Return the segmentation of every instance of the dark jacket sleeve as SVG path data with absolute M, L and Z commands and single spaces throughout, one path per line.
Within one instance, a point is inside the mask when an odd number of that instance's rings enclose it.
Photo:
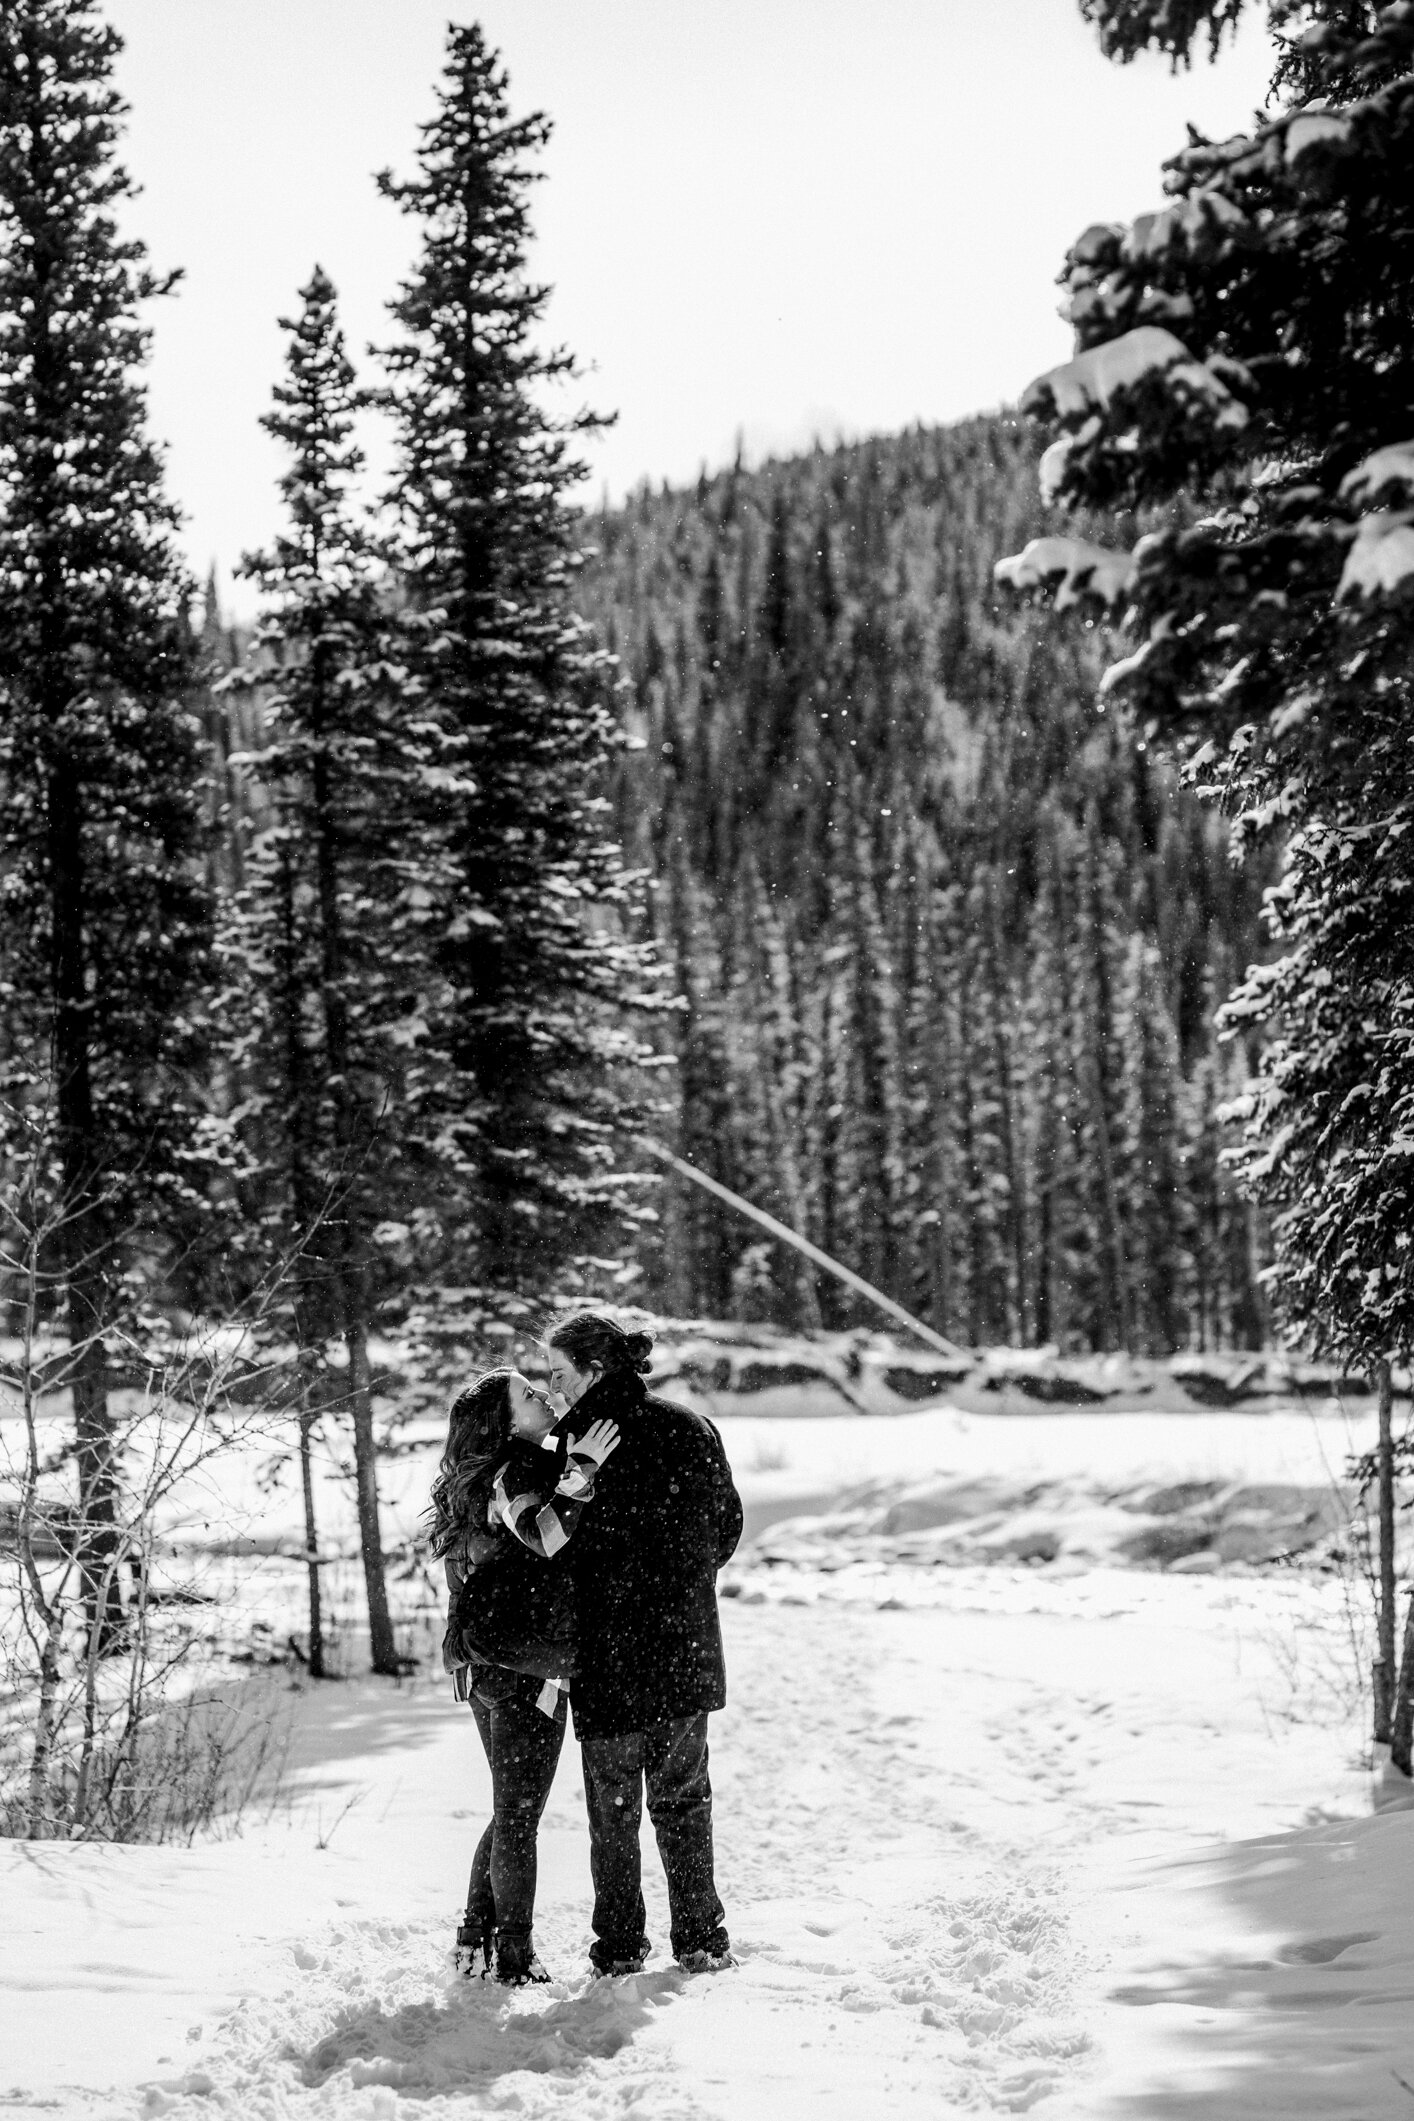
M 720 1435 L 711 1421 L 705 1423 L 711 1434 L 713 1449 L 713 1467 L 712 1472 L 714 1515 L 717 1537 L 716 1568 L 722 1568 L 738 1547 L 743 1527 L 743 1507 L 732 1477 L 730 1467 Z

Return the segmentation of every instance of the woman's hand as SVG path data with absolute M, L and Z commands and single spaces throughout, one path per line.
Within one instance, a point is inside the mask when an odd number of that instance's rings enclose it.
M 570 1455 L 588 1458 L 598 1469 L 619 1445 L 620 1433 L 616 1423 L 609 1418 L 600 1418 L 594 1422 L 586 1432 L 569 1446 Z

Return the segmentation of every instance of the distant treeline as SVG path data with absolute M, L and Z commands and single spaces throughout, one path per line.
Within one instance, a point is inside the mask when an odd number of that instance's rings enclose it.
M 1247 1055 L 1214 1040 L 1213 1009 L 1261 946 L 1256 917 L 1262 877 L 1230 866 L 1225 830 L 1115 716 L 1097 712 L 1097 681 L 1113 646 L 1078 621 L 1068 628 L 997 602 L 991 565 L 1039 529 L 1033 446 L 1010 419 L 986 418 L 703 479 L 694 491 L 645 493 L 594 520 L 578 601 L 623 665 L 627 722 L 642 745 L 624 763 L 618 797 L 627 856 L 651 872 L 650 919 L 684 1004 L 666 1035 L 679 1064 L 664 1073 L 665 1127 L 684 1157 L 778 1215 L 952 1337 L 1157 1352 L 1260 1342 L 1262 1233 L 1223 1173 L 1218 1107 L 1246 1073 Z M 671 1311 L 841 1323 L 863 1315 L 842 1289 L 683 1182 L 666 1187 L 645 1293 Z

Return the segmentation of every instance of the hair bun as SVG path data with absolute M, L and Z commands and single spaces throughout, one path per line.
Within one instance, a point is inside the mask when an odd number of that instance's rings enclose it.
M 625 1351 L 634 1370 L 642 1374 L 650 1368 L 654 1341 L 653 1335 L 645 1331 L 634 1331 L 623 1335 Z

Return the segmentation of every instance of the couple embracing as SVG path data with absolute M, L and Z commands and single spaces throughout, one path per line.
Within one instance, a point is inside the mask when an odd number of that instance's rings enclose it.
M 560 1756 L 570 1702 L 582 1754 L 594 1893 L 592 1965 L 602 1975 L 638 1972 L 650 1951 L 641 1886 L 639 1831 L 644 1789 L 668 1886 L 672 1954 L 692 1972 L 732 1965 L 715 1879 L 706 1719 L 726 1698 L 715 1577 L 739 1541 L 743 1515 L 720 1438 L 710 1421 L 646 1391 L 652 1337 L 586 1311 L 559 1322 L 546 1337 L 551 1397 L 513 1369 L 488 1372 L 460 1393 L 450 1410 L 448 1439 L 431 1495 L 431 1551 L 444 1560 L 451 1597 L 444 1656 L 458 1699 L 469 1702 L 491 1769 L 494 1813 L 474 1853 L 457 1965 L 512 1984 L 549 1980 L 532 1944 L 537 1831 Z

